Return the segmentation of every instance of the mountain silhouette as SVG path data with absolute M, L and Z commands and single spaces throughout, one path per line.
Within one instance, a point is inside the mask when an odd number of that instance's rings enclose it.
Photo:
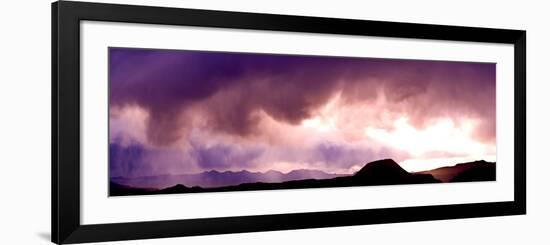
M 462 182 L 485 181 L 496 181 L 496 163 L 487 163 L 485 164 L 479 164 L 472 167 L 458 174 L 449 181 L 451 182 Z
M 410 176 L 408 175 L 412 175 L 399 166 L 396 162 L 391 159 L 385 159 L 376 161 L 367 164 L 361 169 L 354 174 L 354 178 L 367 182 L 379 183 L 383 184 L 390 183 L 402 182 Z
M 381 185 L 404 184 L 433 183 L 441 182 L 436 179 L 430 174 L 424 174 L 410 173 L 405 170 L 397 163 L 391 159 L 383 159 L 366 164 L 363 168 L 356 172 L 352 177 L 355 182 L 367 185 Z
M 153 192 L 154 192 L 158 191 L 154 189 L 146 189 L 138 188 L 120 184 L 110 181 L 109 186 L 109 195 L 112 196 L 136 195 L 142 195 L 149 194 Z
M 417 172 L 423 174 L 430 174 L 443 182 L 459 182 L 459 180 L 468 181 L 491 180 L 495 180 L 496 174 L 496 163 L 481 160 L 477 161 L 455 164 L 457 165 L 438 168 L 426 171 Z M 473 172 L 486 172 L 484 173 L 479 173 L 479 176 L 475 176 L 476 173 L 467 174 L 468 171 L 473 168 L 474 168 Z M 463 173 L 467 175 L 455 179 L 458 175 Z M 474 170 L 479 168 L 480 170 Z
M 265 183 L 274 183 L 305 179 L 327 179 L 342 176 L 342 174 L 337 174 L 327 173 L 319 170 L 300 169 L 294 170 L 287 173 L 283 173 L 279 171 L 271 170 L 264 172 L 252 172 L 244 170 L 236 172 L 232 171 L 226 171 L 222 172 L 214 170 L 207 171 L 195 174 L 170 175 L 150 176 L 130 178 L 115 177 L 110 180 L 122 185 L 138 187 L 139 188 L 150 188 L 161 189 L 173 186 L 179 184 L 187 186 L 199 186 L 205 188 L 239 185 L 239 184 L 260 182 Z
M 483 161 L 479 161 L 468 163 L 458 164 L 454 166 L 441 168 L 415 173 L 410 173 L 400 167 L 400 165 L 391 159 L 384 159 L 365 164 L 361 169 L 352 175 L 336 175 L 336 177 L 324 179 L 306 178 L 308 179 L 296 179 L 279 182 L 270 182 L 254 181 L 232 185 L 212 187 L 206 187 L 194 185 L 175 184 L 169 187 L 156 189 L 136 188 L 111 182 L 111 188 L 110 195 L 116 196 L 123 195 L 139 195 L 181 193 L 213 192 L 236 191 L 259 190 L 334 187 L 409 184 L 440 183 L 443 181 L 435 177 L 445 177 L 443 182 L 476 181 L 485 181 L 494 180 L 495 163 L 490 163 Z M 223 176 L 228 175 L 232 176 L 237 175 L 270 176 L 277 179 L 285 179 L 280 176 L 285 176 L 289 178 L 308 176 L 326 176 L 327 174 L 321 171 L 309 170 L 300 170 L 292 171 L 286 174 L 276 171 L 271 170 L 264 173 L 256 173 L 247 171 L 233 172 L 228 171 L 224 172 L 212 171 L 202 172 L 207 176 Z M 429 174 L 432 170 L 436 175 Z

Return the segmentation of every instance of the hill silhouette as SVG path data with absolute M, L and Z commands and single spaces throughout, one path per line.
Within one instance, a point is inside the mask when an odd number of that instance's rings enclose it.
M 112 181 L 110 181 L 109 186 L 109 195 L 111 196 L 115 196 L 136 195 L 143 195 L 150 194 L 150 193 L 158 191 L 158 190 L 153 189 L 149 189 L 139 188 L 129 186 L 116 183 Z
M 496 163 L 480 160 L 476 161 L 464 163 L 460 163 L 453 166 L 442 167 L 426 171 L 418 172 L 424 174 L 430 174 L 443 182 L 457 182 L 480 181 L 490 181 L 496 179 Z M 468 174 L 469 170 L 473 168 L 473 172 Z M 459 175 L 463 175 L 462 177 L 458 177 Z
M 161 189 L 173 186 L 179 184 L 187 186 L 199 186 L 203 188 L 207 188 L 227 186 L 237 185 L 245 183 L 253 183 L 257 182 L 270 183 L 274 183 L 305 179 L 328 179 L 345 175 L 339 174 L 327 173 L 319 170 L 301 169 L 297 169 L 287 173 L 283 173 L 279 171 L 271 170 L 264 172 L 252 172 L 245 170 L 235 172 L 233 171 L 221 171 L 212 170 L 194 174 L 165 175 L 155 176 L 148 176 L 131 178 L 115 177 L 110 179 L 114 182 L 126 186 L 131 186 L 139 188 L 146 188 Z
M 390 185 L 403 184 L 415 184 L 452 182 L 494 180 L 495 163 L 488 163 L 484 161 L 478 161 L 469 163 L 459 164 L 452 167 L 440 168 L 428 171 L 417 173 L 410 173 L 403 169 L 393 159 L 384 159 L 365 164 L 362 168 L 353 175 L 341 176 L 325 179 L 305 179 L 285 181 L 276 183 L 257 182 L 243 183 L 236 185 L 213 187 L 187 186 L 182 184 L 177 184 L 166 188 L 154 189 L 134 188 L 130 186 L 117 184 L 111 181 L 111 188 L 110 195 L 114 196 L 183 193 L 214 192 L 235 191 L 260 190 L 308 188 L 336 187 L 359 186 Z M 445 182 L 435 177 L 429 171 L 433 171 L 439 176 L 448 176 L 441 173 L 446 172 L 451 172 L 455 173 L 451 179 L 445 178 Z
M 458 174 L 449 181 L 451 182 L 462 182 L 485 181 L 496 181 L 496 163 L 488 163 L 486 164 L 480 164 L 472 167 Z

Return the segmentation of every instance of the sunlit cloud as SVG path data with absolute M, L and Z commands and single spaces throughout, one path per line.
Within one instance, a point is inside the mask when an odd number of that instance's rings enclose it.
M 424 154 L 431 152 L 436 152 L 440 151 L 452 153 L 480 155 L 485 151 L 485 145 L 478 142 L 472 139 L 472 134 L 475 124 L 475 120 L 464 119 L 457 123 L 450 119 L 441 119 L 435 120 L 424 128 L 419 129 L 409 124 L 407 117 L 402 117 L 393 122 L 393 129 L 388 130 L 369 127 L 365 128 L 365 134 L 370 137 L 386 144 L 390 144 L 395 147 L 409 152 L 415 157 L 420 157 Z
M 458 163 L 455 161 L 490 160 L 494 160 L 494 146 L 481 143 L 473 139 L 473 132 L 476 125 L 476 120 L 464 119 L 457 123 L 450 119 L 439 119 L 435 120 L 424 128 L 419 129 L 409 124 L 407 117 L 401 117 L 393 123 L 393 129 L 389 130 L 369 127 L 365 128 L 365 135 L 378 141 L 406 151 L 411 154 L 411 158 L 404 160 L 402 165 L 412 171 L 426 170 L 431 168 L 444 165 Z M 439 154 L 447 157 L 437 156 Z

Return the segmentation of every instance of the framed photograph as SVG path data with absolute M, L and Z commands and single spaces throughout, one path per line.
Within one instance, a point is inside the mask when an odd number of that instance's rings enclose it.
M 526 31 L 469 27 L 186 9 L 61 1 L 52 4 L 52 241 L 58 244 L 357 225 L 526 214 L 525 120 Z

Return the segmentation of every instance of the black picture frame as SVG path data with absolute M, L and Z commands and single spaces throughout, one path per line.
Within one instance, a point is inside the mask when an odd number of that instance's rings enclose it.
M 234 12 L 92 3 L 61 1 L 52 4 L 52 155 L 51 163 L 52 184 L 52 218 L 51 222 L 52 242 L 61 244 L 202 235 L 342 226 L 464 218 L 526 214 L 526 31 L 514 30 L 373 21 Z M 122 223 L 82 225 L 80 221 L 80 41 L 80 22 L 84 20 L 227 28 L 314 33 L 424 39 L 513 44 L 514 50 L 514 201 L 391 208 L 265 215 Z

